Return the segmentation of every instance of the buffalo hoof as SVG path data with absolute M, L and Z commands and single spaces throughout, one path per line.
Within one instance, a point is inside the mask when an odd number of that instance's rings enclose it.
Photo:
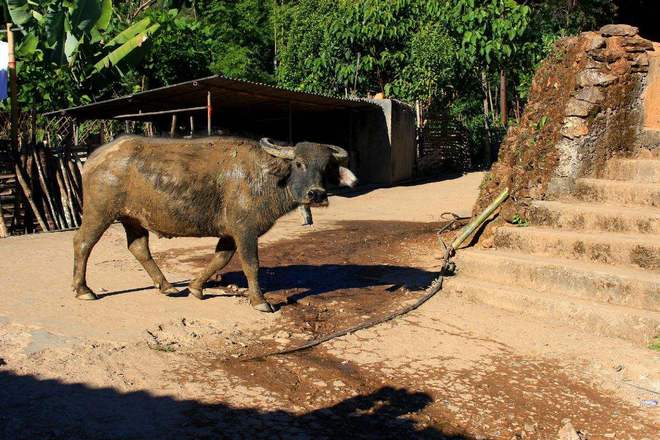
M 191 295 L 198 299 L 202 300 L 204 296 L 203 294 L 203 290 L 190 287 L 188 288 Z
M 258 304 L 252 306 L 258 311 L 262 312 L 271 313 L 275 312 L 275 310 L 273 306 L 267 302 L 266 302 Z
M 76 293 L 76 299 L 83 300 L 95 300 L 99 298 L 88 288 L 84 288 L 82 289 Z
M 179 292 L 179 290 L 173 286 L 170 285 L 170 286 L 162 288 L 160 291 L 161 294 L 168 296 L 174 296 L 178 294 Z

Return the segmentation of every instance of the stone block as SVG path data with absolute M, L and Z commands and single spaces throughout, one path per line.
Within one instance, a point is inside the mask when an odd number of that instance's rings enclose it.
M 586 50 L 592 50 L 599 49 L 605 46 L 605 39 L 599 34 L 595 32 L 585 32 L 580 35 L 587 40 Z
M 560 132 L 563 136 L 570 139 L 574 139 L 585 135 L 589 133 L 588 127 L 586 123 L 583 118 L 569 116 L 564 119 L 564 124 L 561 129 Z
M 577 116 L 584 117 L 588 116 L 594 107 L 594 105 L 587 101 L 571 98 L 567 104 L 565 111 L 565 116 Z
M 578 73 L 577 78 L 577 82 L 580 87 L 601 86 L 607 86 L 617 81 L 618 78 L 612 74 L 606 73 L 591 69 L 587 69 L 589 70 L 584 70 Z
M 600 88 L 593 86 L 591 87 L 585 87 L 581 89 L 576 93 L 575 98 L 576 99 L 594 104 L 598 104 L 604 100 L 604 95 Z
M 608 66 L 611 73 L 617 76 L 621 76 L 629 72 L 630 68 L 630 63 L 626 61 L 627 60 L 623 58 L 621 58 L 616 61 Z
M 633 26 L 622 24 L 609 24 L 600 28 L 599 32 L 603 36 L 607 37 L 616 36 L 634 36 L 638 34 L 639 30 L 638 28 Z
M 644 52 L 653 50 L 653 44 L 651 41 L 638 37 L 624 37 L 621 42 L 622 47 L 628 52 Z
M 599 70 L 603 68 L 604 67 L 604 63 L 598 60 L 596 60 L 592 58 L 588 58 L 584 67 L 584 69 L 594 69 Z

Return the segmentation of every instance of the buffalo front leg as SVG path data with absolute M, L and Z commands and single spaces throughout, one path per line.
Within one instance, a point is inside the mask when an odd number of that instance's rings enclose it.
M 221 237 L 217 243 L 215 253 L 211 261 L 197 277 L 193 279 L 189 285 L 189 290 L 192 295 L 199 299 L 203 299 L 203 289 L 204 285 L 212 275 L 221 270 L 226 266 L 233 256 L 236 249 L 236 245 L 232 237 Z
M 83 215 L 83 220 L 80 229 L 75 233 L 73 243 L 74 253 L 73 281 L 72 285 L 76 298 L 83 300 L 94 300 L 98 298 L 93 291 L 87 286 L 86 277 L 87 266 L 89 257 L 93 248 L 110 225 L 113 220 L 108 220 L 97 222 L 90 220 L 91 216 L 87 216 Z
M 257 236 L 247 236 L 237 240 L 237 248 L 242 265 L 242 268 L 248 282 L 249 292 L 248 296 L 250 303 L 256 310 L 264 312 L 274 312 L 274 308 L 266 301 L 260 289 L 258 277 L 259 267 Z
M 169 283 L 152 257 L 149 247 L 148 238 L 149 238 L 148 231 L 139 225 L 122 221 L 124 227 L 126 232 L 128 249 L 143 267 L 152 280 L 156 288 L 158 288 L 162 294 L 169 295 L 177 294 L 178 290 L 170 283 Z

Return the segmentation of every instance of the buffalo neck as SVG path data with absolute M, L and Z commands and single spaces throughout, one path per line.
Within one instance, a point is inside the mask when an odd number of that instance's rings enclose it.
M 263 199 L 257 214 L 265 223 L 262 225 L 268 228 L 274 224 L 276 220 L 294 209 L 300 205 L 294 198 L 288 185 L 287 184 L 283 185 L 280 184 L 270 188 L 262 194 Z

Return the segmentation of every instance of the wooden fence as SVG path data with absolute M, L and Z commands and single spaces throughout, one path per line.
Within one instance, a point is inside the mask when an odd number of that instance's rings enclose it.
M 472 168 L 472 155 L 467 131 L 457 122 L 445 116 L 430 114 L 426 119 L 423 127 L 418 129 L 417 172 L 422 175 L 431 175 L 446 171 L 466 171 Z
M 40 121 L 35 114 L 21 113 L 18 119 L 18 145 L 16 149 L 11 148 L 9 117 L 6 113 L 0 113 L 0 236 L 14 235 L 37 232 L 63 230 L 78 227 L 81 221 L 82 203 L 82 183 L 81 176 L 82 166 L 89 152 L 97 146 L 111 139 L 122 130 L 122 124 L 115 121 L 91 121 L 79 124 L 67 116 Z

